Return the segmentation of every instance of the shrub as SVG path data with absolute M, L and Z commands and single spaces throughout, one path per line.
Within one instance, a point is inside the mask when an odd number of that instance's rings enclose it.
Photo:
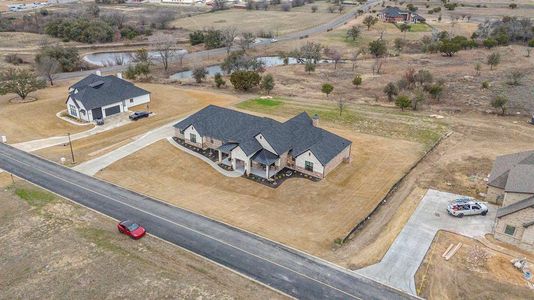
M 89 20 L 81 18 L 83 19 L 59 19 L 49 22 L 45 27 L 45 33 L 54 37 L 60 38 L 63 40 L 72 40 L 84 43 L 94 43 L 99 42 L 101 43 L 113 41 L 113 28 L 108 24 L 102 21 L 96 20 Z
M 362 84 L 363 80 L 360 74 L 358 74 L 353 78 L 352 83 L 354 86 L 358 87 Z
M 488 81 L 483 81 L 481 87 L 484 89 L 488 89 L 490 85 Z
M 328 83 L 324 83 L 321 87 L 321 91 L 327 95 L 327 99 L 329 95 L 334 89 L 333 85 L 332 85 Z
M 222 86 L 226 85 L 226 81 L 223 78 L 221 74 L 222 73 L 216 73 L 214 77 L 214 80 L 217 88 L 221 88 Z
M 412 103 L 409 97 L 405 95 L 401 95 L 397 97 L 395 101 L 395 105 L 400 108 L 401 108 L 402 111 L 404 111 L 404 109 L 410 107 Z
M 203 67 L 198 67 L 194 69 L 192 73 L 193 77 L 197 83 L 201 83 L 204 78 L 205 80 L 205 78 L 208 73 L 208 71 Z
M 504 115 L 506 112 L 506 106 L 508 102 L 508 98 L 507 98 L 503 96 L 496 96 L 490 103 L 492 107 L 497 109 L 501 109 L 501 115 Z
M 498 44 L 496 40 L 492 38 L 488 38 L 483 41 L 483 46 L 489 49 L 493 48 L 494 47 L 498 45 L 496 44 Z
M 267 74 L 262 78 L 261 83 L 261 88 L 267 92 L 267 94 L 270 94 L 270 91 L 274 88 L 275 84 L 273 76 L 271 74 Z
M 7 54 L 4 59 L 5 61 L 6 62 L 14 65 L 18 65 L 23 63 L 24 62 L 22 58 L 21 58 L 16 54 Z
M 236 90 L 247 91 L 259 85 L 261 77 L 257 72 L 251 71 L 236 71 L 231 74 L 230 81 Z
M 204 34 L 202 31 L 198 30 L 189 34 L 189 36 L 190 44 L 194 46 L 200 44 L 204 42 Z
M 528 46 L 530 47 L 534 47 L 534 39 L 532 39 L 528 42 Z
M 514 86 L 517 86 L 521 84 L 521 80 L 525 77 L 526 74 L 521 71 L 517 70 L 513 70 L 507 75 L 508 81 L 507 79 L 507 84 Z

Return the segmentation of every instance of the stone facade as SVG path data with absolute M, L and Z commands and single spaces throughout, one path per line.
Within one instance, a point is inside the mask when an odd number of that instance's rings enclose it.
M 508 206 L 515 203 L 528 198 L 534 195 L 534 194 L 520 193 L 505 192 L 504 199 L 502 205 L 503 207 Z M 534 214 L 532 217 L 534 218 Z
M 501 205 L 502 205 L 505 193 L 503 189 L 491 186 L 487 186 L 486 198 L 485 196 L 486 201 L 494 204 Z
M 523 249 L 534 252 L 534 224 L 525 228 L 523 225 L 533 221 L 534 213 L 534 208 L 529 207 L 519 211 L 497 218 L 494 230 L 494 235 L 496 239 L 515 245 Z M 507 225 L 509 230 L 514 228 L 513 233 L 511 232 L 506 233 Z

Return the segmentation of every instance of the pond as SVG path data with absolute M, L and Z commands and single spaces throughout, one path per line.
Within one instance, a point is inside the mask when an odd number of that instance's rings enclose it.
M 257 57 L 257 60 L 263 62 L 266 68 L 271 67 L 282 65 L 284 64 L 284 58 L 276 56 L 268 56 L 264 57 Z M 175 80 L 186 79 L 192 78 L 192 70 L 187 70 L 189 71 L 184 71 L 176 73 L 170 76 L 170 78 Z M 207 76 L 213 76 L 217 73 L 224 73 L 222 70 L 220 65 L 213 65 L 205 68 L 208 72 Z M 301 63 L 297 59 L 293 58 L 288 58 L 288 64 L 296 64 Z M 320 63 L 328 63 L 331 61 L 325 60 L 321 60 Z
M 83 60 L 94 65 L 102 67 L 108 66 L 121 65 L 130 63 L 133 59 L 134 52 L 99 52 L 101 53 L 96 53 L 85 55 L 83 58 Z M 150 59 L 155 60 L 159 57 L 158 53 L 154 51 L 149 51 L 149 55 Z M 187 53 L 187 50 L 178 50 L 182 53 Z

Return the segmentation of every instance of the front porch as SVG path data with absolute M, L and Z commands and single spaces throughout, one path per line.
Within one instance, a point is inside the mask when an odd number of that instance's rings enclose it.
M 267 179 L 269 179 L 278 173 L 280 170 L 279 168 L 271 164 L 272 165 L 267 165 L 259 163 L 252 161 L 252 163 L 250 173 L 251 174 Z

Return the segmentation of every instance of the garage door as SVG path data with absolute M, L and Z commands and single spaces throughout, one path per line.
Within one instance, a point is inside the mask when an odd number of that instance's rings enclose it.
M 119 113 L 120 113 L 120 105 L 119 105 L 117 106 L 116 106 L 108 108 L 105 109 L 105 113 L 106 117 Z

